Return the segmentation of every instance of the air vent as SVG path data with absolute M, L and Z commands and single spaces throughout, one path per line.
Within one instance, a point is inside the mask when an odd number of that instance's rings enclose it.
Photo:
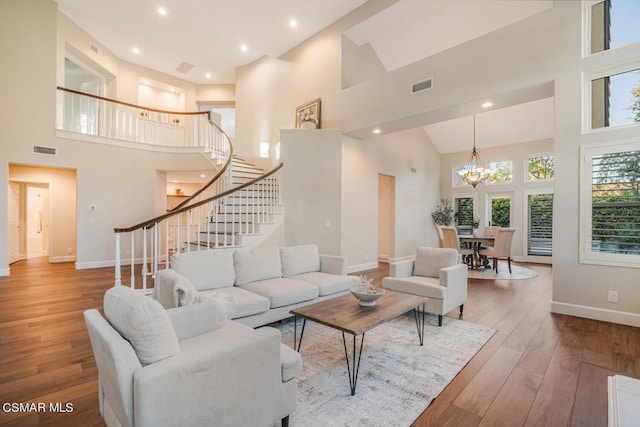
M 99 48 L 95 45 L 92 43 L 90 43 L 90 48 L 94 53 L 99 54 Z
M 411 84 L 411 94 L 413 94 L 424 91 L 425 90 L 431 89 L 433 85 L 433 80 L 434 79 L 430 78 L 416 83 Z
M 51 155 L 55 156 L 56 154 L 56 148 L 54 147 L 50 147 L 33 145 L 33 153 L 38 154 Z
M 193 67 L 193 65 L 185 62 L 184 62 L 180 64 L 180 66 L 175 70 L 177 71 L 184 74 L 188 73 Z

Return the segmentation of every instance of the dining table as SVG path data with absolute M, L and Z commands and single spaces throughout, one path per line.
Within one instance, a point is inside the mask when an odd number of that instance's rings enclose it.
M 467 244 L 473 251 L 474 262 L 473 263 L 475 269 L 480 270 L 483 268 L 488 268 L 489 262 L 486 258 L 482 261 L 479 251 L 484 248 L 493 246 L 495 242 L 495 236 L 480 236 L 464 235 L 460 235 L 459 238 L 461 244 Z

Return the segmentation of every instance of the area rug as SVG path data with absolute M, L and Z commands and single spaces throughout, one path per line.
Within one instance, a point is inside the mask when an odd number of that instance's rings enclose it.
M 512 262 L 512 271 L 510 274 L 507 262 L 501 262 L 499 265 L 499 274 L 490 268 L 484 268 L 480 270 L 469 269 L 468 277 L 474 279 L 497 280 L 517 280 L 530 279 L 538 276 L 537 272 L 533 270 L 515 265 Z
M 409 426 L 439 394 L 495 332 L 494 329 L 471 323 L 444 317 L 442 327 L 437 327 L 437 317 L 428 315 L 426 321 L 424 347 L 419 345 L 414 316 L 409 313 L 377 327 L 366 333 L 355 397 L 351 396 L 341 332 L 309 321 L 306 326 L 301 351 L 303 362 L 303 370 L 298 376 L 298 408 L 289 421 L 291 426 Z M 275 325 L 281 330 L 283 342 L 293 348 L 293 320 Z M 347 334 L 347 344 L 351 355 L 352 336 Z M 302 324 L 299 320 L 298 334 Z

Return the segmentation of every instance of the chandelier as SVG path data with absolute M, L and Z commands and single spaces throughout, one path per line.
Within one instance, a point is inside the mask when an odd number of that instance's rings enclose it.
M 476 148 L 475 139 L 476 139 L 475 124 L 475 114 L 473 117 L 473 149 L 466 166 L 462 169 L 458 171 L 459 176 L 462 178 L 464 183 L 472 185 L 474 188 L 480 183 L 488 179 L 491 173 L 490 169 L 484 167 Z

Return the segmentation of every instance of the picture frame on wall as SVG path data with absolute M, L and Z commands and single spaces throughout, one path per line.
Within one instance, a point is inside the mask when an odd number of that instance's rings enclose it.
M 321 99 L 319 98 L 299 106 L 296 109 L 296 129 L 320 129 L 321 121 Z

